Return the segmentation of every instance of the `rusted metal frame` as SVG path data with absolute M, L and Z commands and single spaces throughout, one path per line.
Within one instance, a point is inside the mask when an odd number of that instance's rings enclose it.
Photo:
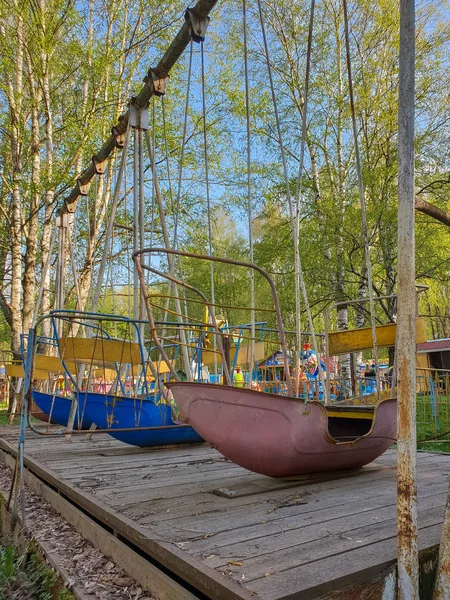
M 295 217 L 295 225 L 293 234 L 296 238 L 295 247 L 296 245 L 295 257 L 298 282 L 303 296 L 309 327 L 312 334 L 312 340 L 313 348 L 319 360 L 318 365 L 318 382 L 316 399 L 319 400 L 320 385 L 324 386 L 323 375 L 320 366 L 320 359 L 311 310 L 305 283 L 299 249 L 300 241 L 300 213 L 302 197 L 303 175 L 308 112 L 310 74 L 313 34 L 315 6 L 315 0 L 311 0 L 310 7 L 310 16 L 308 30 L 308 37 L 303 98 L 304 98 L 302 113 L 302 126 L 298 175 L 297 179 L 298 187 L 296 196 Z M 298 389 L 300 381 L 300 369 L 303 368 L 303 358 L 301 344 L 301 335 L 300 312 L 296 320 L 298 346 L 296 359 L 297 371 L 295 380 L 296 388 L 296 395 L 298 395 Z
M 55 286 L 56 290 L 55 304 L 61 309 L 64 301 L 65 273 L 66 243 L 66 237 L 68 226 L 68 214 L 62 214 L 57 216 L 56 225 L 58 232 L 58 247 L 57 266 L 56 277 L 57 281 Z
M 152 174 L 155 194 L 160 218 L 161 226 L 163 233 L 164 243 L 167 249 L 171 247 L 170 239 L 165 217 L 165 213 L 162 196 L 159 184 L 159 180 L 156 168 L 156 163 L 152 141 L 147 130 L 145 137 L 152 170 Z M 190 359 L 184 331 L 180 331 L 180 335 L 181 341 L 185 344 L 182 348 L 182 355 L 185 371 L 189 380 L 190 378 Z M 169 271 L 173 275 L 175 272 L 175 267 L 171 255 L 168 255 Z M 181 313 L 181 304 L 179 300 L 175 299 L 175 307 L 178 313 Z M 176 287 L 174 289 L 174 296 L 177 298 L 178 294 Z M 177 320 L 181 321 L 181 317 Z M 141 263 L 143 259 L 141 256 Z
M 230 373 L 226 361 L 226 357 L 221 338 L 221 333 L 218 327 L 213 307 L 209 302 L 206 296 L 199 290 L 193 286 L 179 280 L 172 275 L 163 273 L 160 271 L 148 265 L 139 265 L 143 268 L 174 283 L 197 293 L 203 300 L 210 311 L 211 316 L 215 332 L 219 339 L 219 349 L 222 356 L 224 377 L 227 385 L 231 385 Z M 153 317 L 148 298 L 147 290 L 143 287 L 142 291 L 146 303 L 149 320 L 151 321 L 152 333 L 153 338 L 157 347 L 164 359 L 166 355 L 156 330 L 153 326 Z M 171 365 L 168 366 L 172 374 L 178 382 L 179 380 L 178 376 Z M 141 274 L 141 281 L 144 279 L 142 269 L 137 269 Z M 136 265 L 137 263 L 136 254 L 139 255 L 141 253 L 137 252 L 133 257 Z
M 146 108 L 153 94 L 158 94 L 164 89 L 159 82 L 160 79 L 166 79 L 170 71 L 182 54 L 193 36 L 199 36 L 199 31 L 195 24 L 204 20 L 215 6 L 218 0 L 199 0 L 193 8 L 186 11 L 184 23 L 156 67 L 150 70 L 144 80 L 144 85 L 140 92 L 133 100 L 135 107 Z M 123 142 L 123 136 L 126 131 L 130 114 L 129 110 L 119 117 L 117 124 L 112 127 L 112 133 L 92 160 L 91 164 L 79 177 L 76 184 L 64 201 L 64 205 L 60 209 L 60 213 L 67 213 L 74 212 L 76 203 L 80 195 L 80 189 L 88 185 L 97 173 L 98 165 L 103 163 L 112 153 L 116 147 L 120 149 Z
M 255 270 L 263 276 L 269 284 L 276 313 L 280 342 L 282 349 L 288 392 L 292 397 L 292 387 L 285 334 L 283 322 L 277 293 L 275 283 L 265 270 L 255 264 L 231 259 L 187 252 L 178 250 L 162 248 L 153 248 L 143 250 L 143 252 L 154 253 L 168 253 L 189 258 L 195 258 L 200 260 L 211 261 L 238 266 Z M 180 284 L 186 286 L 182 281 Z M 214 310 L 211 305 L 213 315 Z M 161 274 L 165 277 L 168 275 Z
M 252 190 L 251 163 L 251 125 L 249 84 L 248 61 L 247 20 L 247 1 L 243 0 L 243 35 L 244 57 L 245 102 L 246 120 L 247 168 L 247 202 L 248 224 L 249 258 L 252 263 L 254 260 L 253 241 L 253 231 L 252 233 L 253 221 Z M 248 387 L 251 387 L 253 374 L 255 349 L 255 344 L 254 340 L 255 334 L 255 290 L 254 273 L 251 269 L 250 272 L 251 335 L 250 362 L 252 371 L 249 378 Z
M 133 253 L 139 249 L 139 225 L 141 217 L 140 215 L 139 198 L 139 174 L 138 151 L 138 145 L 139 141 L 137 131 L 134 127 L 133 144 Z M 134 319 L 140 318 L 139 309 L 139 278 L 135 267 L 133 275 L 133 315 Z
M 28 414 L 28 424 L 31 430 L 36 433 L 43 436 L 50 436 L 54 435 L 58 436 L 70 434 L 86 434 L 86 430 L 77 430 L 67 427 L 64 432 L 55 434 L 45 433 L 41 431 L 33 425 L 30 414 Z M 128 428 L 114 428 L 114 431 L 121 432 L 144 431 L 167 429 L 183 427 L 187 427 L 190 425 L 174 425 L 172 426 L 155 426 L 143 428 L 142 427 Z M 162 385 L 158 378 L 158 373 L 150 359 L 148 363 L 145 361 L 141 350 L 141 356 L 144 369 L 147 364 L 152 372 L 152 374 L 155 378 L 155 382 L 159 383 L 161 393 L 166 400 L 168 398 L 167 390 Z M 125 317 L 120 317 L 100 315 L 97 319 L 102 321 L 111 320 L 115 320 L 121 322 L 132 323 L 137 330 L 138 326 L 137 323 Z M 53 311 L 48 315 L 44 315 L 39 318 L 34 329 L 30 330 L 30 334 L 36 331 L 39 324 L 47 318 L 58 318 L 58 311 Z M 84 314 L 80 311 L 74 311 L 70 314 L 73 318 L 77 318 L 88 315 L 91 321 L 94 315 L 91 313 Z M 28 355 L 35 356 L 35 346 L 37 342 L 37 336 L 33 333 L 32 344 L 32 353 L 28 352 L 27 359 L 28 361 Z M 89 435 L 96 433 L 109 433 L 113 430 L 111 429 L 101 429 L 89 430 Z M 72 321 L 72 320 L 67 314 L 65 310 L 59 316 L 62 320 Z M 70 374 L 67 370 L 64 364 L 64 358 L 62 358 L 64 368 L 72 381 L 74 383 Z M 72 402 L 72 407 L 77 404 L 76 397 Z M 29 393 L 31 400 L 31 380 L 30 378 Z M 170 369 L 170 362 L 167 358 L 167 363 Z M 34 361 L 32 361 L 30 369 L 32 369 Z M 78 385 L 74 385 L 78 389 Z M 25 376 L 28 376 L 26 371 Z M 78 391 L 74 394 L 80 393 Z
M 113 315 L 102 315 L 89 311 L 67 310 L 61 309 L 60 311 L 56 310 L 52 311 L 46 315 L 42 315 L 36 325 L 36 327 L 47 318 L 51 319 L 55 334 L 57 334 L 56 320 L 65 321 L 70 324 L 78 324 L 86 329 L 87 331 L 96 330 L 108 340 L 112 339 L 108 332 L 99 325 L 95 325 L 91 323 L 85 325 L 82 320 L 91 321 L 108 321 L 128 323 L 128 325 L 132 325 L 138 330 L 138 322 L 125 317 Z M 80 384 L 75 380 L 65 364 L 64 356 L 59 358 L 61 358 L 65 372 L 77 392 L 80 391 Z M 140 354 L 143 367 L 145 364 L 145 357 L 143 351 L 144 345 L 138 333 L 138 341 L 140 349 Z M 119 370 L 116 365 L 117 376 L 119 377 Z M 83 367 L 83 363 L 79 364 Z M 123 387 L 120 383 L 122 391 Z M 96 335 L 96 340 L 99 338 Z M 146 390 L 148 391 L 147 383 Z
M 238 306 L 218 304 L 213 304 L 213 306 L 221 308 L 239 310 L 247 310 L 257 312 L 267 312 L 274 313 L 275 311 L 274 309 L 260 308 L 251 308 L 243 306 Z M 173 299 L 177 297 L 165 294 L 153 293 L 148 296 L 151 297 L 156 298 L 156 297 Z M 191 299 L 189 299 L 190 302 L 203 304 L 204 303 L 200 300 Z M 184 297 L 179 297 L 176 299 L 184 300 Z
M 415 244 L 414 142 L 415 96 L 415 0 L 400 0 L 399 100 L 398 105 L 398 155 L 399 159 L 398 174 L 398 294 L 397 349 L 398 379 L 397 408 L 398 435 L 397 450 L 397 563 L 399 600 L 415 600 L 419 598 L 419 579 L 416 458 L 417 453 L 416 438 L 416 374 L 415 365 L 416 343 Z
M 119 428 L 101 429 L 89 430 L 89 435 L 93 434 L 104 433 L 110 434 L 112 432 L 116 433 L 141 431 L 155 431 L 177 429 L 190 428 L 191 426 L 187 424 L 179 424 L 175 425 L 143 427 L 125 428 Z M 47 433 L 41 431 L 42 428 L 35 427 L 31 420 L 31 415 L 28 415 L 28 425 L 33 432 L 46 437 L 60 437 L 65 435 L 66 431 Z M 87 431 L 78 429 L 70 432 L 71 434 L 86 435 Z
M 101 289 L 103 282 L 107 259 L 109 255 L 114 226 L 116 226 L 114 221 L 120 197 L 120 190 L 122 183 L 124 172 L 126 168 L 126 153 L 128 148 L 130 135 L 130 129 L 128 128 L 124 135 L 124 139 L 123 152 L 116 181 L 106 233 L 104 248 L 97 278 L 97 286 L 94 295 L 92 305 L 92 311 L 95 312 L 97 310 L 100 297 Z
M 20 429 L 15 468 L 7 503 L 7 509 L 10 510 L 11 504 L 14 511 L 17 515 L 18 510 L 17 501 L 20 494 L 21 504 L 21 514 L 22 526 L 26 528 L 26 523 L 24 477 L 24 462 L 26 431 L 27 421 L 29 417 L 29 407 L 31 404 L 31 391 L 34 357 L 34 350 L 36 338 L 36 328 L 34 327 L 29 330 L 28 338 L 29 342 L 25 367 L 25 373 L 22 397 L 22 401 L 20 419 Z

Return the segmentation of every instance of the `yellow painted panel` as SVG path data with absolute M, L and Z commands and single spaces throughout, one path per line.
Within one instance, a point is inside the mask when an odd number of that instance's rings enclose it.
M 417 354 L 416 355 L 416 367 L 422 369 L 430 369 L 429 355 L 426 353 L 419 353 Z
M 20 364 L 8 364 L 10 365 L 6 365 L 5 369 L 6 373 L 9 377 L 16 377 L 23 378 L 24 376 L 24 369 L 22 365 Z
M 362 406 L 367 405 L 374 406 L 378 405 L 378 397 L 376 392 L 370 394 L 354 397 L 344 401 L 346 405 L 355 405 Z M 391 398 L 391 388 L 380 391 L 380 402 Z M 396 389 L 394 397 L 396 399 Z
M 142 365 L 135 365 L 123 371 L 125 372 L 122 374 L 125 376 L 137 376 L 141 375 L 142 371 Z M 154 361 L 153 364 L 156 371 L 160 374 L 165 374 L 170 372 L 169 366 L 165 361 L 161 361 L 158 366 L 158 361 Z M 146 378 L 153 378 L 153 374 L 148 362 L 146 364 Z M 171 364 L 173 365 L 173 361 Z
M 36 369 L 34 370 L 33 371 L 33 379 L 42 380 L 47 380 L 53 377 L 55 373 L 50 373 L 48 370 Z
M 79 362 L 91 363 L 105 365 L 108 363 L 131 364 L 141 364 L 141 356 L 139 344 L 123 340 L 110 340 L 102 338 L 59 338 L 60 355 L 63 359 L 73 360 Z
M 338 411 L 333 411 L 331 407 L 331 409 L 327 409 L 327 413 L 329 417 L 345 418 L 358 419 L 373 419 L 374 414 L 373 411 L 368 411 L 364 412 L 356 411 L 351 412 L 351 411 L 344 412 Z
M 345 331 L 339 331 L 328 333 L 329 354 L 332 356 L 370 349 L 373 347 L 372 329 L 370 328 L 364 328 Z M 396 323 L 376 327 L 377 343 L 378 348 L 384 347 L 395 346 L 396 336 Z M 416 319 L 416 343 L 421 343 L 427 339 L 426 329 L 426 325 L 423 319 Z
M 236 361 L 236 365 L 242 365 L 250 363 L 251 348 L 250 344 L 241 344 L 239 348 L 238 356 Z M 265 351 L 264 342 L 256 342 L 254 348 L 255 361 L 263 360 L 265 357 Z M 202 352 L 202 363 L 207 366 L 214 365 L 214 351 L 208 350 Z M 233 364 L 236 353 L 236 346 L 230 349 L 230 360 Z M 222 365 L 222 356 L 219 350 L 217 352 L 217 364 Z
M 159 374 L 166 374 L 170 372 L 170 370 L 169 365 L 164 361 L 160 361 L 162 362 L 155 361 L 157 362 L 153 362 L 153 364 L 156 370 Z M 151 370 L 149 366 L 147 366 L 147 376 L 151 378 L 152 374 Z M 173 366 L 173 361 L 171 364 L 172 368 Z
M 24 369 L 22 365 L 18 364 L 10 364 L 5 367 L 7 375 L 11 377 L 24 378 Z M 33 369 L 33 380 L 47 380 L 51 377 L 51 373 L 47 370 L 37 369 Z
M 45 370 L 50 373 L 65 374 L 66 372 L 64 368 L 62 360 L 58 357 L 44 355 L 40 355 L 36 354 L 34 358 L 34 366 L 35 370 Z M 75 374 L 77 373 L 77 364 L 72 361 L 64 361 L 65 367 L 70 373 Z
M 251 344 L 241 344 L 238 355 L 237 359 L 236 364 L 239 365 L 249 364 L 251 359 Z M 254 357 L 255 361 L 259 361 L 265 359 L 265 346 L 264 342 L 256 342 L 254 345 Z
M 64 375 L 65 373 L 61 361 L 57 358 L 38 355 L 34 358 L 38 359 L 33 366 L 33 379 L 46 380 L 57 374 Z M 24 368 L 22 364 L 17 363 L 15 364 L 10 364 L 5 367 L 6 374 L 11 377 L 17 377 L 24 378 Z M 40 358 L 47 359 L 44 361 L 39 361 Z M 51 361 L 48 361 L 49 358 L 55 360 Z

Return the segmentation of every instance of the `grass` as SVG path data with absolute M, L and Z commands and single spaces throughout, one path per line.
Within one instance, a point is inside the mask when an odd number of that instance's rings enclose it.
M 9 416 L 8 412 L 7 407 L 1 408 L 0 406 L 0 426 L 3 425 L 8 425 L 9 423 Z M 19 417 L 16 416 L 14 419 L 14 424 L 19 424 Z
M 31 547 L 25 554 L 19 554 L 12 544 L 7 540 L 0 544 L 0 600 L 7 600 L 12 597 L 24 600 L 73 600 L 73 595 L 67 590 L 61 586 L 55 573 L 50 569 L 36 550 Z

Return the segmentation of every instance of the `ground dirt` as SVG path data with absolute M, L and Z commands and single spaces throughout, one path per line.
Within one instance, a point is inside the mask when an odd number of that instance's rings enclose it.
M 26 510 L 26 526 L 29 533 L 36 541 L 45 543 L 48 548 L 58 556 L 58 561 L 68 574 L 72 585 L 76 584 L 83 589 L 89 598 L 101 600 L 153 600 L 151 594 L 145 591 L 121 569 L 114 564 L 111 560 L 96 549 L 87 541 L 45 501 L 25 486 Z M 0 491 L 9 491 L 12 474 L 11 470 L 4 465 L 0 465 Z M 17 596 L 11 595 L 6 598 L 13 600 L 28 600 L 36 596 L 20 595 L 20 588 Z M 23 595 L 28 592 L 24 588 Z

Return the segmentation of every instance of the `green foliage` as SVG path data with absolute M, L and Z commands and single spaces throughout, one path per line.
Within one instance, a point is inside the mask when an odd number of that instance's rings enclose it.
M 0 547 L 0 600 L 7 600 L 13 595 L 24 599 L 43 600 L 52 600 L 56 597 L 60 600 L 73 600 L 73 595 L 66 589 L 61 586 L 55 573 L 48 566 L 36 550 L 31 546 L 25 554 L 19 554 L 13 544 L 6 540 Z
M 2 24 L 0 71 L 0 173 L 0 290 L 4 319 L 0 321 L 0 347 L 9 342 L 8 302 L 11 291 L 11 253 L 15 236 L 10 221 L 13 185 L 20 186 L 19 246 L 24 267 L 34 234 L 36 246 L 35 282 L 39 284 L 44 253 L 41 241 L 54 225 L 54 215 L 82 166 L 87 165 L 134 94 L 139 90 L 148 68 L 155 65 L 180 25 L 184 7 L 181 2 L 126 0 L 117 2 L 48 0 L 41 4 L 20 3 L 15 11 L 11 2 L 0 0 L 0 15 Z M 215 255 L 249 261 L 246 122 L 241 2 L 216 5 L 205 44 L 206 125 L 212 240 L 209 235 L 201 95 L 200 49 L 194 44 L 182 182 L 178 191 L 189 50 L 172 69 L 165 100 L 152 99 L 149 111 L 161 192 L 171 245 L 199 253 L 212 251 Z M 334 303 L 367 294 L 360 202 L 358 193 L 348 93 L 342 7 L 338 0 L 327 0 L 317 5 L 313 44 L 305 165 L 302 184 L 299 243 L 305 282 L 316 328 L 323 331 L 325 310 Z M 394 294 L 397 287 L 397 122 L 399 15 L 396 0 L 357 0 L 350 5 L 351 49 L 356 110 L 367 210 L 374 287 L 377 295 Z M 277 286 L 286 327 L 295 327 L 294 247 L 279 144 L 256 3 L 248 2 L 252 226 L 255 262 L 268 271 Z M 450 24 L 444 1 L 421 4 L 417 20 L 417 60 L 416 179 L 418 195 L 445 209 L 449 208 L 448 90 L 450 83 L 448 67 Z M 264 14 L 287 166 L 289 192 L 295 206 L 303 108 L 305 56 L 310 2 L 264 0 Z M 108 164 L 105 180 L 95 180 L 87 197 L 79 200 L 73 227 L 75 275 L 67 262 L 66 307 L 77 307 L 75 279 L 79 282 L 83 308 L 91 307 L 118 164 L 116 155 Z M 431 315 L 430 337 L 448 335 L 449 231 L 426 216 L 416 216 L 417 280 L 431 288 L 420 300 L 421 311 Z M 133 223 L 133 139 L 115 222 L 116 228 L 99 310 L 127 315 L 132 311 L 132 236 L 128 229 Z M 215 303 L 235 307 L 250 305 L 250 276 L 245 269 L 216 264 L 214 268 Z M 151 168 L 145 168 L 146 245 L 164 245 Z M 210 265 L 185 259 L 181 262 L 185 279 L 211 297 Z M 266 283 L 255 279 L 257 319 L 273 322 L 273 305 Z M 250 322 L 250 312 L 244 308 L 222 308 L 230 322 Z M 378 322 L 396 319 L 395 302 L 377 304 Z M 367 316 L 349 309 L 344 318 L 350 326 L 367 323 Z M 32 139 L 32 108 L 38 106 L 38 149 Z M 35 235 L 30 228 L 34 192 L 38 199 L 38 221 Z M 56 265 L 52 260 L 47 305 L 52 307 Z M 18 51 L 24 51 L 22 82 L 18 81 Z M 148 285 L 156 292 L 167 290 L 156 277 Z M 303 299 L 300 316 L 303 329 L 308 328 Z M 192 315 L 201 321 L 203 309 L 193 304 Z M 156 307 L 157 318 L 163 318 L 164 310 Z M 159 258 L 161 268 L 167 268 L 166 258 Z M 52 145 L 46 145 L 51 124 Z M 20 170 L 14 153 L 19 148 Z M 35 288 L 22 293 L 37 296 Z M 42 93 L 48 83 L 49 100 Z M 13 35 L 22 26 L 23 36 Z M 19 146 L 11 142 L 16 134 Z

